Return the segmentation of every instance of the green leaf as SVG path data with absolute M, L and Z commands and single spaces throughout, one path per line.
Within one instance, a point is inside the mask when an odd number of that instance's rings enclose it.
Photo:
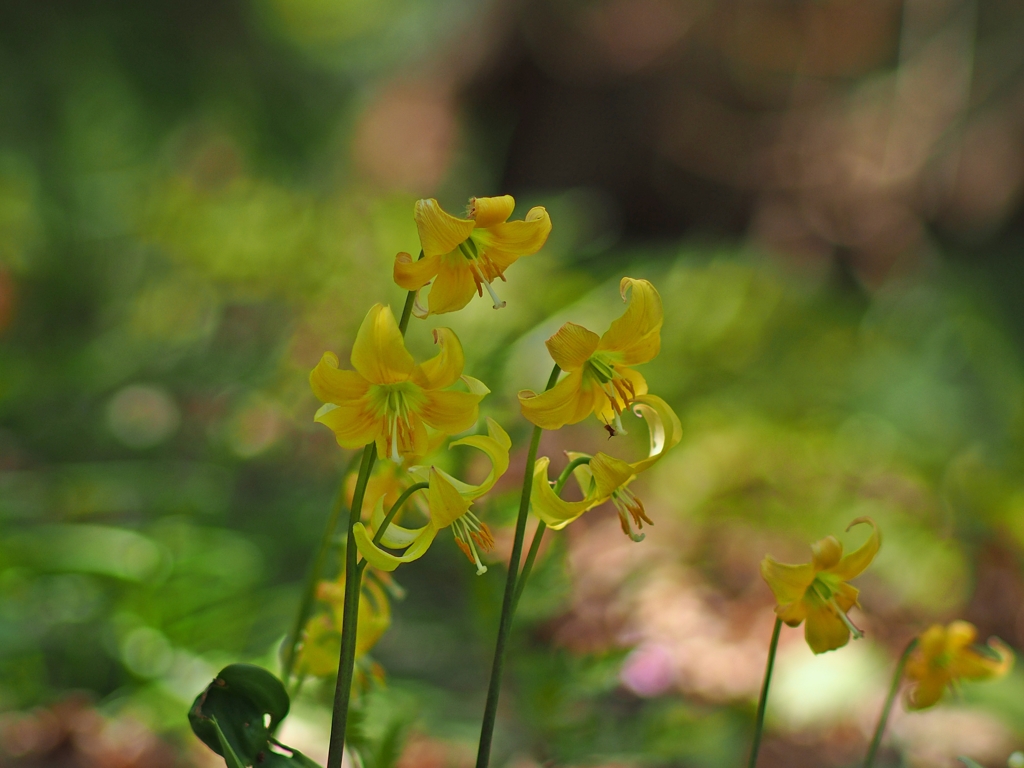
M 968 768 L 985 768 L 972 759 L 968 757 L 964 756 L 959 756 L 958 759 Z
M 194 733 L 215 752 L 227 758 L 225 743 L 243 767 L 259 764 L 269 751 L 268 746 L 271 731 L 289 712 L 289 700 L 283 685 L 272 674 L 256 666 L 245 664 L 233 664 L 221 671 L 216 678 L 196 699 L 189 713 L 189 720 Z
M 242 762 L 236 754 L 227 740 L 215 717 L 209 719 L 210 720 L 218 738 L 226 764 L 228 768 L 245 768 Z
M 279 742 L 272 740 L 274 745 L 291 753 L 290 755 L 284 755 L 278 752 L 269 751 L 264 755 L 264 759 L 260 764 L 260 768 L 321 768 L 321 766 L 300 752 Z
M 286 689 L 278 678 L 263 668 L 249 664 L 237 663 L 224 668 L 218 675 L 218 680 L 224 681 L 229 689 L 246 697 L 262 712 L 272 716 L 268 729 L 272 732 L 287 715 L 290 708 L 290 701 Z

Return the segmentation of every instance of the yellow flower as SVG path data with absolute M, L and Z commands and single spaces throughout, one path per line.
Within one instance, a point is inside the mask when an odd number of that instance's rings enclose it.
M 418 365 L 406 349 L 402 335 L 389 307 L 376 304 L 369 311 L 358 331 L 350 357 L 353 370 L 340 369 L 337 355 L 327 351 L 310 375 L 310 384 L 315 395 L 325 404 L 316 413 L 315 420 L 329 427 L 342 447 L 354 449 L 376 441 L 378 455 L 397 461 L 408 455 L 423 456 L 429 450 L 431 439 L 428 427 L 450 436 L 469 429 L 478 419 L 478 403 L 490 391 L 480 381 L 462 374 L 464 363 L 462 347 L 454 332 L 447 328 L 434 329 L 434 340 L 442 349 L 434 358 Z M 448 389 L 461 379 L 467 387 L 467 392 Z
M 405 290 L 416 291 L 434 281 L 429 293 L 427 310 L 416 309 L 419 317 L 459 310 L 467 305 L 475 293 L 481 296 L 486 287 L 496 309 L 504 306 L 491 285 L 497 277 L 505 281 L 504 271 L 520 257 L 536 253 L 544 244 L 551 230 L 551 221 L 544 207 L 532 207 L 523 221 L 506 221 L 514 209 L 514 198 L 507 196 L 471 198 L 466 219 L 457 218 L 445 212 L 433 198 L 416 202 L 415 217 L 424 257 L 415 262 L 408 253 L 398 253 L 394 267 L 394 281 Z
M 660 295 L 649 281 L 626 277 L 620 283 L 620 295 L 628 304 L 625 313 L 601 336 L 575 323 L 567 323 L 546 342 L 551 357 L 567 375 L 551 389 L 539 395 L 529 390 L 520 391 L 519 396 L 522 413 L 530 422 L 546 430 L 556 430 L 567 424 L 577 423 L 593 413 L 605 424 L 610 433 L 623 432 L 620 415 L 638 396 L 647 393 L 647 384 L 643 376 L 630 367 L 652 360 L 659 352 L 663 313 Z
M 907 694 L 907 706 L 911 709 L 924 709 L 938 702 L 947 686 L 954 686 L 961 680 L 983 680 L 1001 677 L 1011 670 L 1014 658 L 1012 650 L 997 638 L 990 638 L 986 647 L 975 645 L 977 629 L 967 621 L 954 621 L 947 626 L 933 625 L 918 636 L 918 645 L 909 656 L 904 675 L 915 684 Z
M 635 541 L 641 541 L 645 534 L 632 532 L 630 517 L 639 529 L 645 523 L 654 524 L 647 516 L 641 501 L 627 487 L 638 475 L 656 462 L 681 440 L 681 427 L 678 417 L 665 401 L 653 395 L 640 395 L 635 400 L 634 411 L 647 420 L 650 437 L 650 450 L 647 458 L 637 462 L 629 463 L 602 453 L 595 454 L 587 464 L 580 464 L 572 472 L 585 498 L 580 501 L 564 501 L 554 491 L 548 479 L 549 457 L 541 457 L 535 465 L 532 494 L 532 506 L 534 514 L 551 528 L 560 530 L 584 513 L 610 499 L 617 508 L 623 531 Z M 586 455 L 569 453 L 570 461 Z
M 828 536 L 811 545 L 812 563 L 793 565 L 779 563 L 767 555 L 761 563 L 761 573 L 777 600 L 776 615 L 788 625 L 794 627 L 805 621 L 805 640 L 816 655 L 848 644 L 851 632 L 857 640 L 864 635 L 847 618 L 847 612 L 858 603 L 859 591 L 847 583 L 865 570 L 875 557 L 880 547 L 881 539 L 877 525 L 870 518 L 860 517 L 853 521 L 847 530 L 860 523 L 872 525 L 872 534 L 862 546 L 844 557 L 842 544 L 833 536 Z
M 360 522 L 353 527 L 355 544 L 371 566 L 384 571 L 392 571 L 401 564 L 410 562 L 423 556 L 440 530 L 451 526 L 457 544 L 470 561 L 476 565 L 478 575 L 487 571 L 480 559 L 477 547 L 487 551 L 493 547 L 494 542 L 489 528 L 470 511 L 471 502 L 489 491 L 508 467 L 511 442 L 504 430 L 493 419 L 488 419 L 488 435 L 471 436 L 451 443 L 450 447 L 466 445 L 482 450 L 491 460 L 491 471 L 480 485 L 466 484 L 433 467 L 413 468 L 410 472 L 430 485 L 427 490 L 428 523 L 420 528 L 410 529 L 391 522 L 381 538 L 381 544 L 391 549 L 404 551 L 398 556 L 373 543 L 374 532 L 383 524 L 385 517 L 383 496 L 375 505 L 369 528 Z
M 328 611 L 313 617 L 307 625 L 298 657 L 298 669 L 300 673 L 321 677 L 331 677 L 337 673 L 340 652 L 341 630 L 343 625 L 345 577 L 343 573 L 336 582 L 322 582 L 318 585 L 317 598 L 328 606 Z M 368 654 L 391 624 L 391 609 L 387 595 L 376 578 L 367 578 L 362 582 L 359 600 L 356 640 L 356 656 L 357 662 Z

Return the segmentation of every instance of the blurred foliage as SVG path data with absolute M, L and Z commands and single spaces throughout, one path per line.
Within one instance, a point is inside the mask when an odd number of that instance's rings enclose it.
M 1024 648 L 1024 377 L 1020 296 L 1020 8 L 998 0 L 946 4 L 929 17 L 915 1 L 857 11 L 852 3 L 675 3 L 668 0 L 535 4 L 350 0 L 8 1 L 0 9 L 0 753 L 14 765 L 39 765 L 71 748 L 81 765 L 105 765 L 134 749 L 140 765 L 202 764 L 187 737 L 186 708 L 224 663 L 247 660 L 271 668 L 348 457 L 316 424 L 306 375 L 326 348 L 343 357 L 369 303 L 402 301 L 390 275 L 395 252 L 417 250 L 412 201 L 434 194 L 452 211 L 472 194 L 516 193 L 518 213 L 543 203 L 555 222 L 549 246 L 510 273 L 500 316 L 479 301 L 449 320 L 466 345 L 468 370 L 493 389 L 482 410 L 506 426 L 520 455 L 526 434 L 514 392 L 540 386 L 550 366 L 542 342 L 566 319 L 603 328 L 620 310 L 616 289 L 621 274 L 653 279 L 666 301 L 662 354 L 643 372 L 683 419 L 684 441 L 640 486 L 656 524 L 642 545 L 622 541 L 613 515 L 595 511 L 549 542 L 523 600 L 496 743 L 498 759 L 529 763 L 725 766 L 742 760 L 770 624 L 770 598 L 756 571 L 764 552 L 801 562 L 807 543 L 867 513 L 880 521 L 885 546 L 861 585 L 869 641 L 815 660 L 791 643 L 780 650 L 777 711 L 762 765 L 856 764 L 895 656 L 909 636 L 932 621 L 961 617 Z M 388 679 L 365 695 L 359 715 L 372 765 L 462 765 L 472 760 L 503 578 L 500 565 L 478 579 L 447 540 L 397 575 L 407 592 L 375 654 Z M 959 753 L 997 765 L 1024 737 L 1021 672 L 946 709 L 893 721 L 896 744 L 911 765 L 947 765 Z M 294 705 L 288 741 L 315 758 L 325 746 L 329 686 L 307 683 Z M 874 166 L 879 105 L 910 81 L 916 90 L 899 115 L 931 120 L 890 131 L 885 173 Z M 541 449 L 560 467 L 561 451 L 605 447 L 604 433 L 585 424 L 545 436 Z M 508 480 L 481 510 L 496 529 L 513 518 L 516 457 Z M 428 328 L 414 323 L 408 342 L 417 355 L 432 346 Z M 633 435 L 612 445 L 619 456 L 641 444 Z M 175 749 L 165 756 L 148 733 L 164 734 Z

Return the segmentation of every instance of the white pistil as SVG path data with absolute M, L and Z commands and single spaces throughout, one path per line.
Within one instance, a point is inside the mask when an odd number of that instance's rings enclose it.
M 485 280 L 483 284 L 492 299 L 494 309 L 500 309 L 506 306 L 507 302 L 499 299 L 490 282 Z
M 392 424 L 391 447 L 390 458 L 397 464 L 401 464 L 401 458 L 398 452 L 398 416 L 396 415 L 392 417 Z

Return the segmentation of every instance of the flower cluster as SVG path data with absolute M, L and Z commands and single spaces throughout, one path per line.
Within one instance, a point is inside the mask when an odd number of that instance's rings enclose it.
M 348 368 L 343 368 L 336 353 L 327 351 L 310 374 L 310 388 L 323 405 L 313 417 L 332 431 L 339 446 L 351 450 L 373 445 L 377 469 L 349 483 L 349 502 L 371 511 L 366 518 L 357 513 L 351 524 L 349 543 L 375 574 L 384 575 L 423 556 L 442 531 L 450 529 L 456 544 L 481 574 L 487 571 L 483 556 L 494 546 L 493 534 L 472 507 L 508 470 L 512 441 L 502 425 L 488 418 L 486 434 L 473 434 L 450 441 L 448 448 L 471 447 L 484 453 L 491 470 L 480 484 L 467 483 L 429 461 L 451 439 L 472 430 L 479 420 L 479 404 L 489 392 L 487 385 L 465 373 L 466 359 L 459 338 L 450 327 L 432 329 L 437 355 L 418 363 L 406 348 L 405 333 L 411 315 L 423 319 L 459 310 L 486 291 L 497 309 L 505 306 L 494 286 L 517 260 L 541 250 L 551 230 L 551 221 L 544 207 L 531 208 L 522 221 L 509 220 L 515 204 L 511 196 L 471 199 L 464 219 L 445 212 L 434 199 L 418 201 L 413 212 L 422 250 L 418 258 L 399 252 L 394 261 L 393 281 L 409 293 L 401 322 L 384 304 L 375 304 L 366 315 L 352 343 Z M 575 323 L 567 323 L 545 344 L 563 378 L 540 394 L 528 390 L 518 393 L 522 415 L 538 429 L 555 430 L 594 414 L 611 436 L 626 432 L 622 417 L 630 411 L 647 422 L 651 448 L 646 456 L 630 462 L 602 452 L 592 455 L 569 452 L 583 501 L 564 501 L 548 478 L 549 456 L 528 467 L 524 493 L 533 493 L 532 513 L 553 530 L 561 529 L 586 511 L 610 501 L 618 511 L 624 531 L 637 542 L 645 537 L 637 531 L 653 521 L 629 485 L 681 440 L 680 421 L 665 400 L 648 393 L 647 381 L 634 367 L 652 359 L 659 351 L 663 311 L 660 295 L 649 281 L 623 277 L 619 290 L 627 309 L 601 336 Z M 335 607 L 308 623 L 299 661 L 303 671 L 317 675 L 335 667 L 323 649 L 336 646 L 342 624 L 341 580 L 320 587 L 320 600 Z M 369 586 L 359 593 L 357 657 L 365 654 L 387 626 L 388 605 L 381 589 Z

